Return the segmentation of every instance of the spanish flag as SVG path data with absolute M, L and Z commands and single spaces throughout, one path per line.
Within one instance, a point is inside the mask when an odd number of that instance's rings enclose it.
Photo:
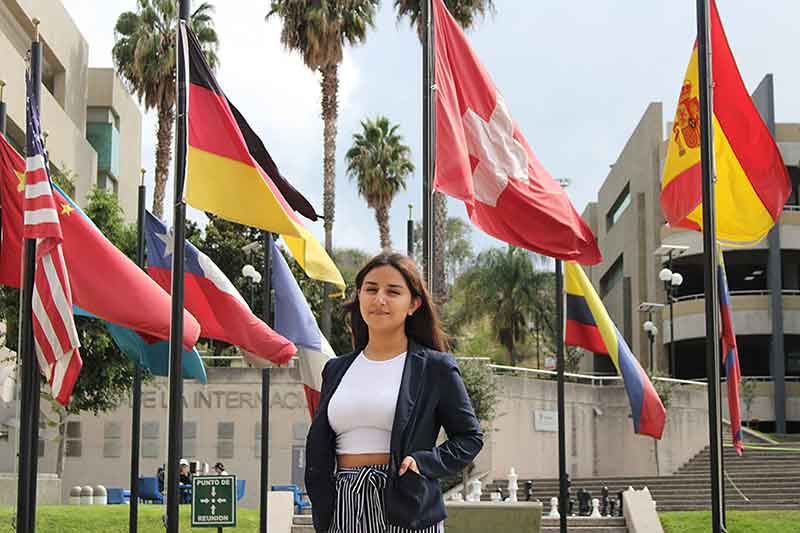
M 574 262 L 565 262 L 566 322 L 565 344 L 573 346 L 578 346 L 596 353 L 608 354 L 617 370 L 622 376 L 624 385 L 631 407 L 635 433 L 648 435 L 660 440 L 665 425 L 666 411 L 655 389 L 644 370 L 611 320 L 600 299 L 582 268 Z
M 728 244 L 746 245 L 760 241 L 776 222 L 791 191 L 791 185 L 787 171 L 777 146 L 748 94 L 728 44 L 714 0 L 711 4 L 710 28 L 713 86 L 713 140 L 717 182 L 715 186 L 717 239 Z M 670 225 L 702 231 L 702 204 L 698 49 L 695 43 L 680 94 L 662 178 L 661 208 Z
M 187 30 L 189 58 L 189 139 L 186 193 L 187 202 L 194 207 L 235 222 L 280 234 L 292 254 L 307 274 L 312 278 L 331 283 L 343 288 L 345 284 L 341 274 L 322 246 L 303 225 L 277 186 L 250 151 L 242 131 L 231 106 L 213 75 L 194 34 Z

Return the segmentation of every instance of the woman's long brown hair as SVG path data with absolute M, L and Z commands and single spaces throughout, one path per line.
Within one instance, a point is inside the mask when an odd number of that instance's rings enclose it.
M 418 343 L 439 351 L 448 351 L 448 343 L 439 318 L 421 274 L 415 262 L 407 256 L 397 253 L 381 253 L 370 260 L 357 274 L 355 280 L 355 292 L 352 299 L 344 305 L 344 309 L 350 313 L 352 342 L 355 350 L 361 351 L 367 346 L 369 339 L 369 332 L 368 327 L 360 312 L 359 295 L 364 279 L 369 272 L 375 268 L 383 266 L 391 266 L 401 273 L 412 296 L 420 299 L 420 306 L 405 322 L 405 332 L 408 337 Z

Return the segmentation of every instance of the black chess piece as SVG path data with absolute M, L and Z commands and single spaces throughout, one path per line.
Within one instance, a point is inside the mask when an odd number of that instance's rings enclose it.
M 531 501 L 533 492 L 533 481 L 528 479 L 525 483 L 525 500 L 527 501 Z

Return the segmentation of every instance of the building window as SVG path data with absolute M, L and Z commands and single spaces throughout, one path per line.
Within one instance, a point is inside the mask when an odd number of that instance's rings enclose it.
M 75 457 L 77 458 L 82 456 L 82 443 L 81 436 L 82 438 L 81 421 L 67 421 L 66 433 L 65 452 L 66 457 Z
M 623 255 L 620 255 L 600 280 L 600 294 L 601 298 L 606 296 L 623 278 L 623 270 L 624 264 L 623 259 Z
M 161 455 L 159 448 L 159 422 L 155 421 L 143 423 L 141 432 L 142 438 L 141 453 L 143 458 L 159 458 Z
M 106 458 L 117 458 L 121 456 L 121 424 L 117 421 L 109 421 L 104 423 L 104 437 L 103 456 Z
M 197 457 L 196 447 L 197 427 L 197 422 L 183 422 L 183 440 L 182 457 Z
M 232 459 L 234 456 L 234 422 L 218 422 L 218 429 L 217 456 L 222 459 Z
M 628 206 L 630 205 L 631 201 L 630 189 L 629 184 L 626 184 L 623 190 L 618 197 L 607 214 L 606 217 L 606 231 L 609 231 L 612 226 L 617 223 L 620 218 Z

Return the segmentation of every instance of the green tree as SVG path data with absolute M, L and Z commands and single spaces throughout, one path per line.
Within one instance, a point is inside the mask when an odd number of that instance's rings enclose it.
M 472 225 L 468 222 L 459 217 L 448 216 L 444 226 L 444 260 L 446 279 L 446 289 L 448 293 L 458 277 L 465 272 L 475 257 L 474 251 L 471 240 Z M 415 260 L 420 263 L 422 259 L 423 229 L 421 221 L 415 221 L 414 226 L 414 232 L 413 239 Z
M 332 230 L 335 212 L 335 183 L 336 125 L 338 114 L 338 66 L 343 57 L 343 49 L 346 44 L 355 45 L 365 41 L 367 29 L 374 26 L 374 19 L 379 0 L 329 0 L 321 1 L 281 0 L 270 0 L 270 10 L 266 19 L 277 15 L 282 21 L 281 41 L 286 48 L 300 53 L 306 66 L 310 69 L 321 73 L 321 101 L 323 125 L 323 209 L 326 252 L 332 257 L 333 253 Z M 328 337 L 331 332 L 332 302 L 326 298 L 321 322 L 322 330 Z
M 173 0 L 138 0 L 136 12 L 123 12 L 118 18 L 114 29 L 115 43 L 112 49 L 112 55 L 115 66 L 123 79 L 144 105 L 146 110 L 157 108 L 158 120 L 153 214 L 162 219 L 166 185 L 170 160 L 176 93 L 175 70 L 176 27 L 178 18 L 177 3 Z M 202 47 L 207 61 L 213 69 L 218 62 L 216 53 L 218 40 L 211 15 L 214 9 L 211 4 L 203 1 L 191 15 L 189 23 Z
M 411 150 L 403 141 L 402 137 L 397 131 L 400 126 L 391 124 L 386 116 L 379 116 L 374 120 L 367 119 L 361 122 L 362 132 L 353 135 L 353 146 L 346 152 L 347 171 L 350 178 L 356 181 L 359 194 L 367 201 L 367 205 L 375 210 L 375 215 L 379 230 L 381 249 L 392 249 L 389 220 L 389 209 L 394 198 L 400 190 L 406 188 L 406 179 L 414 170 L 414 166 L 410 159 Z
M 434 192 L 434 242 L 435 248 L 433 252 L 434 256 L 433 275 L 435 292 L 434 297 L 439 303 L 444 302 L 447 296 L 446 291 L 447 284 L 445 262 L 446 251 L 445 246 L 446 221 L 448 220 L 446 199 L 445 195 L 439 192 Z M 472 27 L 478 17 L 482 17 L 494 11 L 494 5 L 493 0 L 445 0 L 446 7 L 461 27 L 467 29 Z M 411 25 L 415 27 L 421 41 L 424 36 L 424 29 L 422 15 L 422 5 L 420 0 L 394 0 L 398 21 L 407 16 Z
M 458 329 L 474 321 L 488 317 L 498 341 L 505 347 L 509 361 L 516 367 L 519 359 L 518 345 L 529 337 L 533 317 L 540 310 L 544 316 L 551 316 L 552 291 L 548 290 L 551 273 L 538 269 L 536 264 L 543 265 L 545 260 L 542 256 L 509 245 L 506 249 L 491 249 L 479 254 L 473 266 L 458 279 L 454 292 L 459 297 L 449 312 L 448 322 Z

